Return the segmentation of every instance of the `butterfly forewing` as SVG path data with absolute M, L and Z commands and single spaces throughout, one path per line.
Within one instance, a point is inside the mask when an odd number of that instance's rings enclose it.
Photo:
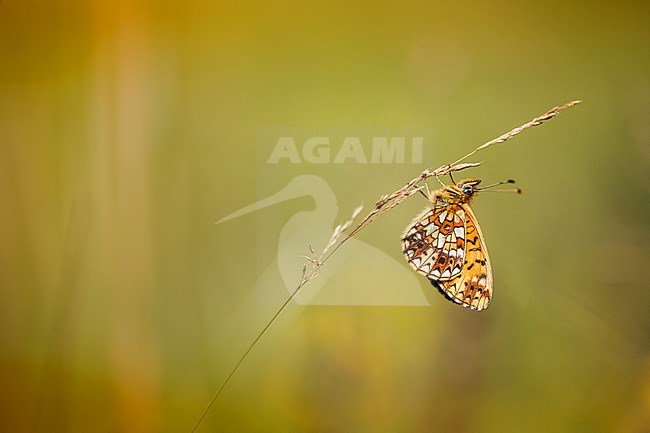
M 469 206 L 461 205 L 465 210 L 465 224 L 467 244 L 466 253 L 466 260 L 460 274 L 450 280 L 442 280 L 429 277 L 431 282 L 452 301 L 474 310 L 484 310 L 488 305 L 492 296 L 492 275 L 491 266 L 483 235 Z
M 407 261 L 414 270 L 430 279 L 437 281 L 445 281 L 457 277 L 461 272 L 465 261 L 466 235 L 466 211 L 461 205 L 454 204 L 426 209 L 417 216 L 407 228 L 402 238 L 402 249 Z

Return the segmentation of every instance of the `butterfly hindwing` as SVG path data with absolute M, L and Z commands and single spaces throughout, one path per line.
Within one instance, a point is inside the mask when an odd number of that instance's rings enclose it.
M 492 296 L 492 275 L 491 266 L 483 235 L 469 206 L 461 205 L 464 209 L 466 217 L 465 222 L 467 244 L 466 253 L 466 259 L 461 272 L 451 279 L 443 280 L 428 277 L 434 285 L 451 300 L 468 308 L 479 311 L 487 308 Z

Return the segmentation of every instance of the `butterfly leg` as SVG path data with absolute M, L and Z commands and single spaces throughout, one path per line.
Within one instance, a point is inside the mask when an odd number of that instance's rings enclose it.
M 420 191 L 431 204 L 433 209 L 437 208 L 439 203 L 438 203 L 441 196 L 439 190 L 437 190 L 431 191 L 428 185 L 429 184 L 425 182 L 424 187 L 426 191 L 426 193 L 425 193 L 420 190 Z
M 425 187 L 426 193 L 425 197 L 429 200 L 431 200 L 431 191 L 429 187 L 427 182 L 426 181 L 424 185 Z

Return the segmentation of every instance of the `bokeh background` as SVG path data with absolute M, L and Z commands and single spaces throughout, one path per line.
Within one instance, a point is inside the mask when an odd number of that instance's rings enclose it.
M 484 165 L 470 174 L 490 180 L 516 178 L 526 195 L 483 195 L 474 206 L 488 242 L 495 275 L 495 297 L 487 312 L 474 313 L 447 302 L 419 277 L 418 281 L 433 305 L 425 307 L 317 306 L 290 305 L 260 342 L 208 414 L 199 431 L 250 432 L 650 432 L 650 246 L 650 4 L 644 1 L 588 2 L 498 0 L 489 2 L 391 1 L 186 1 L 46 2 L 2 0 L 0 8 L 0 430 L 8 432 L 188 432 L 230 369 L 284 300 L 282 291 L 263 299 L 258 296 L 260 265 L 272 263 L 268 242 L 291 216 L 314 206 L 305 196 L 220 225 L 213 222 L 261 198 L 260 185 L 284 186 L 288 176 L 280 170 L 260 178 L 258 135 L 261 127 L 413 126 L 433 128 L 436 137 L 422 164 L 385 165 L 355 173 L 355 166 L 320 168 L 338 197 L 339 220 L 345 220 L 354 208 L 398 187 L 425 167 L 441 165 L 558 104 L 577 98 L 585 101 L 550 122 L 478 155 Z M 370 226 L 358 238 L 400 261 L 399 234 L 424 203 L 417 196 Z M 389 277 L 370 262 L 346 271 L 357 276 L 349 284 L 377 284 Z

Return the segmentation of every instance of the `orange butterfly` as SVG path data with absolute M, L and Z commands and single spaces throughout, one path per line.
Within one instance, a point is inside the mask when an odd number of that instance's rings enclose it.
M 510 180 L 479 188 L 480 179 L 466 179 L 457 184 L 454 182 L 428 194 L 432 207 L 426 209 L 406 228 L 402 238 L 404 254 L 410 266 L 417 272 L 427 277 L 435 287 L 449 299 L 468 308 L 478 311 L 487 308 L 493 293 L 493 280 L 491 266 L 483 235 L 469 204 L 477 192 L 501 184 L 515 182 Z M 522 193 L 519 189 L 509 190 L 495 190 Z

